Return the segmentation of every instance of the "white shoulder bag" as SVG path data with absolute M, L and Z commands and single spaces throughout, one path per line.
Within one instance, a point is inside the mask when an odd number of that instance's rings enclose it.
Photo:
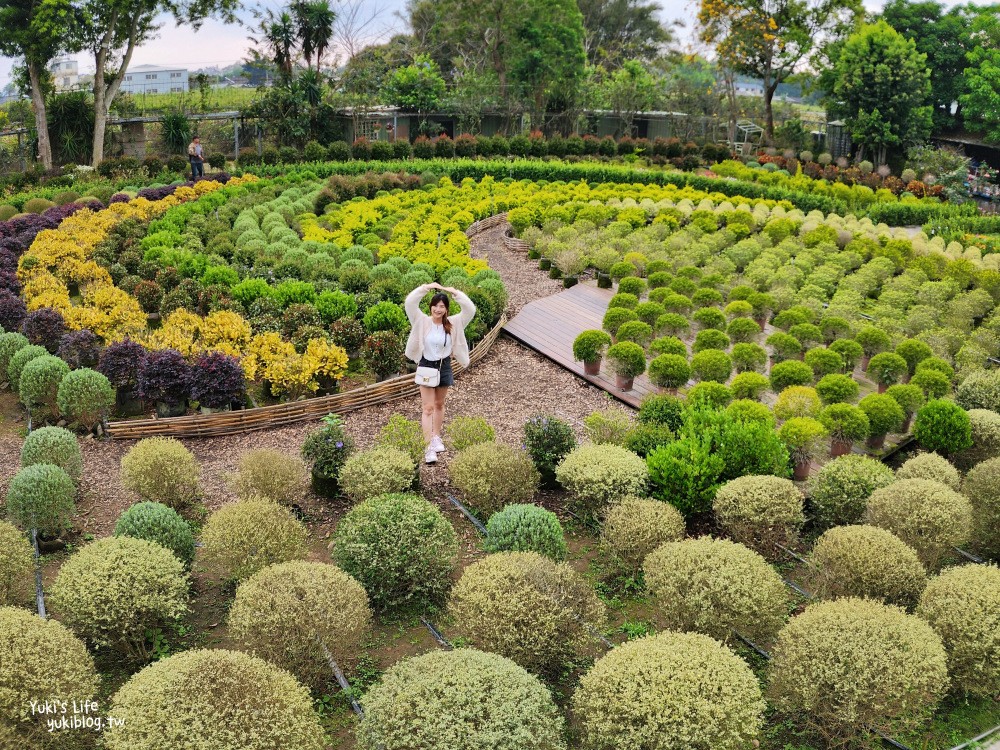
M 423 386 L 435 388 L 440 385 L 441 371 L 444 359 L 438 361 L 438 367 L 417 366 L 414 382 L 419 386 Z

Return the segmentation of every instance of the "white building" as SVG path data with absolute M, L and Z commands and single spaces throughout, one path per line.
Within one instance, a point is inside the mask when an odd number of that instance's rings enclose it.
M 128 69 L 122 83 L 120 91 L 135 95 L 169 93 L 186 93 L 189 89 L 189 73 L 187 69 L 172 67 L 166 67 L 151 65 L 139 65 Z
M 78 65 L 77 61 L 67 56 L 62 56 L 53 60 L 49 69 L 53 77 L 54 84 L 57 91 L 64 91 L 71 90 L 77 87 L 80 83 Z

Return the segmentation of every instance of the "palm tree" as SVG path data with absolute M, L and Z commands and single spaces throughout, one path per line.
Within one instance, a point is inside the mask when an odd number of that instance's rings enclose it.
M 287 81 L 292 77 L 295 49 L 297 42 L 296 24 L 291 14 L 285 10 L 276 14 L 273 10 L 267 9 L 265 13 L 260 16 L 261 22 L 258 38 L 251 37 L 252 41 L 264 48 L 266 55 L 277 67 L 280 77 Z
M 324 54 L 329 45 L 333 35 L 336 15 L 328 0 L 300 0 L 292 6 L 292 12 L 295 18 L 298 37 L 302 52 L 307 68 L 311 68 L 311 62 L 314 55 L 316 62 L 316 71 L 319 71 Z

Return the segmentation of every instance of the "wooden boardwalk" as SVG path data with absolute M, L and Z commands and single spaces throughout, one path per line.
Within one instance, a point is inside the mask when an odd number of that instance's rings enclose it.
M 632 390 L 625 392 L 615 387 L 615 374 L 609 370 L 605 359 L 599 376 L 584 375 L 583 363 L 574 361 L 572 350 L 573 341 L 580 332 L 590 329 L 601 329 L 603 317 L 614 290 L 598 288 L 594 282 L 584 282 L 562 292 L 529 303 L 502 329 L 505 333 L 627 404 L 637 408 L 645 396 L 659 391 L 649 381 L 645 374 L 636 378 Z

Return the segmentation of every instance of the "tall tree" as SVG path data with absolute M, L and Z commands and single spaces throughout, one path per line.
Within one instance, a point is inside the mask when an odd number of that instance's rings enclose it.
M 662 10 L 658 3 L 641 0 L 578 0 L 585 31 L 584 44 L 589 64 L 601 65 L 610 70 L 618 67 L 630 58 L 648 62 L 659 56 L 676 39 L 672 28 L 661 22 L 658 15 Z
M 104 158 L 104 143 L 108 114 L 123 81 L 135 48 L 151 38 L 159 27 L 155 20 L 160 14 L 169 13 L 178 25 L 183 24 L 195 30 L 209 17 L 218 17 L 227 22 L 235 21 L 235 12 L 240 6 L 240 0 L 111 0 L 89 0 L 82 7 L 85 18 L 83 47 L 89 50 L 94 57 L 95 69 L 93 88 L 95 111 L 95 122 L 92 161 L 95 166 Z
M 602 87 L 607 101 L 608 108 L 612 110 L 617 121 L 616 135 L 632 135 L 633 121 L 637 113 L 653 109 L 658 101 L 664 88 L 663 83 L 657 79 L 637 60 L 627 60 L 620 68 L 610 75 Z
M 875 24 L 866 26 L 846 40 L 838 56 L 835 71 L 836 81 L 834 93 L 855 142 L 859 143 L 858 160 L 863 159 L 867 151 L 871 152 L 877 164 L 885 163 L 888 149 L 905 149 L 922 141 L 931 133 L 932 113 L 928 102 L 931 90 L 925 55 L 917 51 L 914 42 L 902 36 L 883 20 Z
M 328 0 L 300 0 L 292 5 L 292 12 L 294 16 L 303 57 L 307 68 L 311 66 L 313 58 L 315 57 L 316 71 L 319 71 L 324 56 L 333 39 L 336 15 Z
M 699 34 L 702 40 L 715 46 L 719 63 L 741 73 L 762 79 L 764 88 L 765 120 L 765 136 L 769 142 L 774 142 L 773 98 L 778 85 L 788 79 L 825 42 L 843 36 L 856 26 L 862 10 L 860 0 L 701 0 L 698 14 Z
M 967 56 L 968 66 L 963 73 L 965 93 L 960 96 L 960 102 L 965 109 L 966 124 L 970 129 L 984 133 L 987 140 L 1000 143 L 1000 8 L 994 6 L 977 19 L 972 34 L 975 44 Z
M 446 85 L 436 64 L 428 56 L 418 55 L 412 64 L 404 67 L 397 68 L 389 79 L 385 89 L 385 96 L 387 101 L 408 111 L 416 112 L 421 119 L 421 128 L 424 127 L 423 118 L 427 113 L 435 110 L 445 93 Z
M 257 51 L 260 57 L 271 61 L 278 73 L 280 78 L 287 82 L 292 78 L 296 53 L 295 48 L 299 40 L 295 20 L 288 9 L 276 10 L 267 8 L 260 18 L 260 27 L 257 35 L 250 38 L 258 47 Z
M 46 114 L 45 89 L 49 62 L 62 52 L 74 49 L 75 33 L 77 29 L 79 18 L 70 0 L 0 0 L 0 52 L 7 56 L 23 58 L 30 83 L 30 89 L 38 142 L 39 157 L 45 169 L 50 170 L 53 165 L 51 145 Z

